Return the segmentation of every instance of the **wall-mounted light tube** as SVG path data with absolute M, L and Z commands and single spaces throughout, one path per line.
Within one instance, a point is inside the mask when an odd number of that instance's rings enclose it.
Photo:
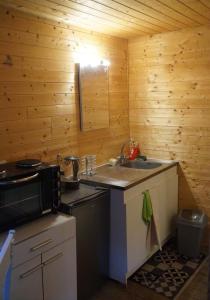
M 80 51 L 75 53 L 74 58 L 75 63 L 78 63 L 83 66 L 98 67 L 96 66 L 102 65 L 106 67 L 110 66 L 110 61 L 106 59 L 100 57 L 96 48 L 92 47 L 89 46 L 89 47 L 86 46 L 85 48 L 80 50 Z

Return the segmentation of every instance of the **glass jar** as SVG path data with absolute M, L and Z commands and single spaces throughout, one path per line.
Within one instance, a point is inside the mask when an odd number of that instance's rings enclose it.
M 82 169 L 84 170 L 84 174 L 89 176 L 93 176 L 96 172 L 96 155 L 87 155 L 82 158 Z

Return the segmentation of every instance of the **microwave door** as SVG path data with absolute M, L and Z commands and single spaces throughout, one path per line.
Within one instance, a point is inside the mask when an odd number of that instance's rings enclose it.
M 22 183 L 26 183 L 31 181 L 39 176 L 39 173 L 35 173 L 34 175 L 28 176 L 23 178 L 11 180 L 5 181 L 0 181 L 0 187 L 5 187 L 13 185 L 16 185 Z
M 42 204 L 41 181 L 38 179 L 39 175 L 40 174 L 36 173 L 30 176 L 13 180 L 4 181 L 0 183 L 0 229 L 1 231 L 1 226 L 5 225 L 6 226 L 11 225 L 11 228 L 15 226 L 20 223 L 22 223 L 26 220 L 28 220 L 40 215 L 43 209 Z

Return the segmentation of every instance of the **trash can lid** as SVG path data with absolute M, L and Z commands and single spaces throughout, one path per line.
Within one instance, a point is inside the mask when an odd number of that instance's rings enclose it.
M 182 224 L 198 227 L 203 227 L 207 225 L 208 219 L 207 217 L 202 211 L 198 210 L 186 209 L 182 209 L 179 214 L 177 219 L 177 223 Z

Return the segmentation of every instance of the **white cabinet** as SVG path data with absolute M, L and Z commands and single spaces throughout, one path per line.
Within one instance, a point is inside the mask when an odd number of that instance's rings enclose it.
M 11 290 L 11 300 L 77 300 L 76 260 L 76 229 L 74 217 L 59 215 L 51 215 L 22 226 L 16 230 L 15 242 L 13 248 Z
M 156 219 L 161 242 L 163 244 L 171 234 L 173 229 L 173 220 L 177 213 L 178 197 L 178 183 L 177 168 L 175 166 L 129 189 L 125 191 L 114 189 L 111 192 L 111 214 L 110 265 L 110 277 L 123 283 L 127 283 L 127 278 L 132 274 L 157 250 L 157 246 L 148 247 L 146 241 L 147 231 L 147 227 L 142 219 L 143 193 L 145 190 L 149 190 L 153 205 L 153 209 Z
M 136 269 L 136 267 L 142 265 L 145 261 L 145 260 L 150 254 L 153 249 L 149 248 L 146 242 L 147 236 L 147 227 L 142 219 L 143 193 L 147 188 L 150 192 L 151 198 L 154 204 L 159 203 L 159 185 L 151 185 L 146 183 L 139 186 L 138 195 L 134 194 L 132 198 L 125 197 L 126 213 L 126 226 L 127 234 L 126 238 L 127 242 L 127 276 L 133 273 Z M 158 209 L 153 205 L 153 211 Z
M 167 238 L 175 229 L 175 218 L 177 213 L 178 207 L 178 177 L 175 173 L 171 172 L 168 172 L 168 175 L 164 178 L 161 179 L 159 185 L 160 186 L 159 199 L 158 212 L 160 223 L 159 221 L 160 227 L 160 233 L 161 241 L 164 242 Z
M 16 268 L 12 270 L 12 277 L 11 298 L 13 300 L 43 300 L 42 281 L 41 256 L 38 256 L 29 261 L 22 264 Z
M 43 276 L 44 296 L 44 300 L 76 300 L 77 296 L 76 295 L 75 280 L 72 280 L 75 272 L 76 257 L 75 248 L 75 240 L 71 239 L 56 247 L 48 251 L 42 255 L 43 263 Z

